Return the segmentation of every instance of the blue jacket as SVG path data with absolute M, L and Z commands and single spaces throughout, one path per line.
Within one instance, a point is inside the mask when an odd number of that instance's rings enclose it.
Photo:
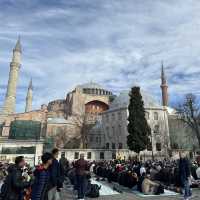
M 35 179 L 34 183 L 32 187 L 32 191 L 31 200 L 47 200 L 48 184 L 49 179 L 50 175 L 49 177 L 49 172 L 48 170 L 43 168 L 43 166 L 38 166 L 40 167 L 37 167 L 34 173 Z

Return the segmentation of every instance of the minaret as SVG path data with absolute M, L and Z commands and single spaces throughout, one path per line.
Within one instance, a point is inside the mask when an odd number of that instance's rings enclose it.
M 161 72 L 161 87 L 160 85 L 162 92 L 162 105 L 164 106 L 168 106 L 168 87 L 165 75 L 163 63 L 162 61 Z
M 32 106 L 33 92 L 32 79 L 31 79 L 29 84 L 26 98 L 26 103 L 25 112 L 28 112 L 32 110 Z
M 16 92 L 18 79 L 20 66 L 21 60 L 21 50 L 20 37 L 19 37 L 16 44 L 14 49 L 13 50 L 13 55 L 12 60 L 10 64 L 9 80 L 8 81 L 7 90 L 4 104 L 3 111 L 4 114 L 10 114 L 15 113 L 16 99 Z

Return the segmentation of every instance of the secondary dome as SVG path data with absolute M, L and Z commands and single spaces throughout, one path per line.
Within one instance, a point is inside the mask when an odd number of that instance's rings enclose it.
M 119 108 L 128 107 L 129 103 L 129 99 L 130 99 L 129 95 L 129 91 L 124 91 L 120 93 L 119 96 L 116 97 L 110 106 L 110 109 L 115 109 Z M 157 107 L 156 108 L 161 107 L 161 106 L 152 96 L 145 92 L 141 90 L 140 90 L 142 97 L 142 98 L 144 102 L 144 107 L 147 108 L 153 108 Z

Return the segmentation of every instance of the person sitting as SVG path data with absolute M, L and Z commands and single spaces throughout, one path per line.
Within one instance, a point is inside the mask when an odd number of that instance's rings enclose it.
M 199 162 L 198 167 L 196 170 L 197 179 L 200 179 L 200 164 Z
M 142 183 L 142 192 L 143 194 L 148 195 L 156 194 L 158 190 L 158 188 L 160 184 L 159 184 L 155 182 L 150 180 L 150 176 L 148 173 L 144 179 Z

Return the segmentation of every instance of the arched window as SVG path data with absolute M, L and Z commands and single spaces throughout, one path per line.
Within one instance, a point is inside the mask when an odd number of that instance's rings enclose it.
M 108 146 L 111 144 L 107 143 L 106 144 L 106 149 L 107 149 L 111 148 Z
M 161 151 L 161 143 L 156 143 L 156 151 Z
M 116 128 L 112 127 L 112 136 L 116 135 L 115 134 L 115 129 Z
M 158 134 L 159 132 L 159 125 L 155 125 L 154 128 L 154 133 Z
M 75 152 L 74 155 L 74 159 L 79 159 L 79 152 Z
M 121 120 L 122 117 L 121 112 L 118 112 L 118 120 Z
M 104 159 L 104 152 L 100 152 L 100 159 Z
M 92 157 L 92 153 L 91 152 L 87 152 L 87 159 L 91 159 Z
M 116 114 L 112 113 L 112 120 L 115 120 L 115 115 Z
M 118 125 L 118 130 L 120 136 L 121 134 L 121 125 Z
M 121 143 L 119 143 L 119 149 L 122 149 L 123 148 L 123 144 Z
M 158 120 L 158 113 L 156 112 L 154 112 L 154 120 Z
M 146 112 L 145 115 L 147 120 L 149 120 L 149 112 Z
M 112 143 L 112 149 L 116 149 L 115 143 Z

